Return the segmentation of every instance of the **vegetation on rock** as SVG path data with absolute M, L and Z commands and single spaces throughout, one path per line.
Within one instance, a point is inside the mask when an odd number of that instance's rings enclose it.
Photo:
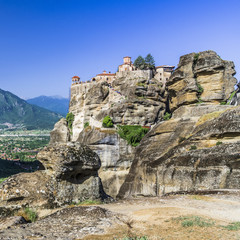
M 142 126 L 136 125 L 118 125 L 118 130 L 117 132 L 121 138 L 125 139 L 128 143 L 130 145 L 134 146 L 134 147 L 138 146 L 143 137 L 144 137 L 149 130 L 148 128 L 143 128 Z
M 31 210 L 28 206 L 27 208 L 20 210 L 21 211 L 17 214 L 19 215 L 23 217 L 24 217 L 24 219 L 28 222 L 34 222 L 36 221 L 38 216 L 36 212 L 32 209 Z
M 84 128 L 88 127 L 89 126 L 89 122 L 85 122 L 84 124 Z
M 66 117 L 66 118 L 68 125 L 69 129 L 72 130 L 72 126 L 74 119 L 74 114 L 72 113 L 68 113 Z
M 110 116 L 105 116 L 107 117 L 104 117 L 102 124 L 103 127 L 106 128 L 112 128 L 114 124 L 113 123 L 112 118 L 111 120 Z
M 171 117 L 171 113 L 166 112 L 163 117 L 163 120 L 166 121 L 170 119 Z

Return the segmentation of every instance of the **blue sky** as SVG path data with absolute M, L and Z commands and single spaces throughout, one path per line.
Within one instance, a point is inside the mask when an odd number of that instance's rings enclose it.
M 211 49 L 217 52 L 223 59 L 234 61 L 237 72 L 240 72 L 240 45 L 239 41 L 240 35 L 240 0 L 203 0 L 199 1 L 181 0 L 164 1 L 160 0 L 83 0 L 0 0 L 0 88 L 11 92 L 23 98 L 29 98 L 41 95 L 55 95 L 68 96 L 72 75 L 78 75 L 83 80 L 87 80 L 104 70 L 115 72 L 118 65 L 122 63 L 122 57 L 126 55 L 132 56 L 133 60 L 139 55 L 146 56 L 149 52 L 154 56 L 156 65 L 177 65 L 180 56 L 192 52 L 197 52 Z M 239 79 L 240 75 L 235 75 Z

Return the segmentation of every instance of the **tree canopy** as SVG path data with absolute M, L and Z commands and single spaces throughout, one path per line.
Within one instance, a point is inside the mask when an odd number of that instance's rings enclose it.
M 141 55 L 137 57 L 137 58 L 134 62 L 134 66 L 141 70 L 154 69 L 155 67 L 155 62 L 153 56 L 150 54 L 148 54 L 145 58 L 145 60 Z
M 155 67 L 155 61 L 152 55 L 150 54 L 148 54 L 145 58 L 145 64 L 147 69 L 154 69 Z
M 136 60 L 134 62 L 134 66 L 141 70 L 145 69 L 145 61 L 143 57 L 142 56 L 138 56 Z

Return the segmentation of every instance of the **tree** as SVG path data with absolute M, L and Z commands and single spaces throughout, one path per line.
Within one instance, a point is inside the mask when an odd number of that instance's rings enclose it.
M 153 56 L 150 54 L 148 54 L 145 58 L 145 63 L 146 69 L 154 69 L 155 67 L 155 62 Z
M 134 66 L 141 70 L 145 69 L 145 61 L 143 57 L 142 56 L 138 56 L 136 60 L 134 62 Z

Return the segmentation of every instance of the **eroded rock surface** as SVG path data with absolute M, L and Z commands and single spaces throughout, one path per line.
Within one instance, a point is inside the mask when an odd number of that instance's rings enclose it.
M 16 227 L 12 227 L 8 229 L 2 230 L 0 235 L 0 239 L 4 240 L 9 239 L 17 240 L 18 239 L 47 239 L 51 240 L 56 239 L 66 239 L 70 240 L 77 239 L 82 239 L 84 236 L 92 234 L 100 234 L 104 232 L 106 228 L 108 228 L 117 223 L 122 223 L 119 221 L 119 217 L 115 216 L 112 212 L 102 208 L 94 206 L 88 207 L 78 207 L 66 208 L 58 211 L 40 220 L 35 223 L 30 223 L 21 225 Z
M 99 171 L 99 177 L 101 178 L 104 190 L 107 194 L 115 198 L 128 173 L 133 160 L 135 152 L 135 148 L 127 144 L 126 141 L 120 138 L 115 129 L 98 129 L 94 127 L 88 127 L 80 133 L 78 141 L 86 144 L 96 153 L 97 153 L 101 160 L 101 167 Z
M 155 196 L 171 192 L 219 189 L 224 188 L 240 188 L 240 163 L 239 159 L 240 141 L 240 107 L 234 108 L 227 106 L 202 105 L 200 106 L 184 106 L 178 109 L 174 114 L 171 120 L 159 124 L 150 132 L 145 136 L 141 144 L 138 148 L 129 174 L 120 190 L 119 197 L 125 197 L 141 195 L 146 196 Z M 185 113 L 196 112 L 192 117 L 187 117 Z
M 179 62 L 178 67 L 174 72 L 167 83 L 167 86 L 170 98 L 170 108 L 172 112 L 179 107 L 183 105 L 187 105 L 199 102 L 204 102 L 210 104 L 218 104 L 223 101 L 227 101 L 231 94 L 234 90 L 234 87 L 237 82 L 236 78 L 232 77 L 235 75 L 234 63 L 230 61 L 225 61 L 220 58 L 214 51 L 204 51 L 204 52 L 188 54 L 181 57 Z
M 62 144 L 46 147 L 38 154 L 38 158 L 44 166 L 45 170 L 32 173 L 24 173 L 12 176 L 0 185 L 0 195 L 1 199 L 0 204 L 0 215 L 7 215 L 11 212 L 19 209 L 22 207 L 31 206 L 43 208 L 50 208 L 60 206 L 74 202 L 84 201 L 90 199 L 102 199 L 106 197 L 106 195 L 103 190 L 101 181 L 98 175 L 98 170 L 100 167 L 100 161 L 98 156 L 89 148 L 79 143 L 70 143 L 66 144 Z

